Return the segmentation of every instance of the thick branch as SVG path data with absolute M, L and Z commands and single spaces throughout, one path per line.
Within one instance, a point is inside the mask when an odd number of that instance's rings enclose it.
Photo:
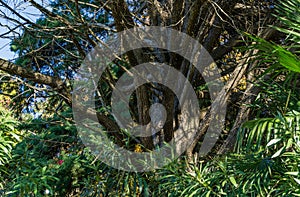
M 232 76 L 228 82 L 227 82 L 219 94 L 222 94 L 217 97 L 222 98 L 222 104 L 227 104 L 228 100 L 229 99 L 233 89 L 237 86 L 242 77 L 245 73 L 248 67 L 248 63 L 251 59 L 251 53 L 249 52 L 245 54 L 243 59 L 235 69 L 232 74 Z M 198 142 L 202 136 L 203 136 L 207 129 L 210 123 L 211 119 L 212 112 L 210 110 L 210 112 L 206 114 L 204 119 L 203 119 L 195 137 L 192 143 L 186 152 L 189 161 L 193 161 L 192 156 L 193 151 Z
M 0 58 L 0 70 L 2 70 L 12 75 L 16 75 L 34 82 L 47 85 L 54 89 L 56 91 L 62 94 L 67 103 L 70 104 L 71 102 L 71 95 L 68 91 L 66 87 L 64 82 L 59 78 L 50 76 L 35 72 L 34 71 L 27 68 L 26 69 L 19 66 L 6 60 Z
M 222 145 L 220 149 L 218 150 L 218 154 L 224 154 L 230 150 L 232 150 L 234 147 L 236 141 L 236 137 L 239 129 L 242 124 L 246 121 L 248 117 L 250 112 L 250 108 L 247 106 L 250 104 L 254 101 L 256 97 L 260 90 L 258 87 L 251 84 L 246 90 L 241 101 L 242 104 L 243 102 L 243 105 L 241 106 L 233 126 L 230 131 L 228 136 L 225 141 Z
M 69 106 L 72 106 L 72 99 L 71 101 L 72 96 L 71 95 L 67 89 L 63 81 L 59 78 L 41 74 L 28 69 L 23 68 L 12 63 L 6 60 L 0 59 L 0 70 L 4 71 L 12 75 L 16 75 L 26 79 L 40 84 L 44 84 L 49 86 L 58 92 L 62 95 L 63 95 L 65 100 Z M 77 105 L 79 106 L 75 106 L 76 110 L 81 110 L 79 111 L 83 114 L 87 116 L 84 117 L 93 117 L 96 112 L 97 118 L 100 124 L 104 126 L 108 131 L 110 133 L 117 138 L 116 139 L 118 145 L 122 145 L 123 144 L 121 135 L 120 134 L 120 130 L 116 123 L 112 120 L 107 117 L 107 116 L 100 114 L 95 111 L 91 109 L 85 109 L 83 108 L 85 107 Z

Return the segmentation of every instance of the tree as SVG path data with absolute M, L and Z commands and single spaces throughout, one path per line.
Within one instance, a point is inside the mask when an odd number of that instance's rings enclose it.
M 185 33 L 199 41 L 213 57 L 219 68 L 223 70 L 222 76 L 230 75 L 230 79 L 226 83 L 223 97 L 231 112 L 227 117 L 236 121 L 228 121 L 225 136 L 229 132 L 229 136 L 235 136 L 239 127 L 248 118 L 250 111 L 242 103 L 251 103 L 258 92 L 248 82 L 245 90 L 236 89 L 243 78 L 251 81 L 253 77 L 259 70 L 254 69 L 258 62 L 252 62 L 252 55 L 258 52 L 254 50 L 243 52 L 234 48 L 247 44 L 240 41 L 246 39 L 241 32 L 248 32 L 262 37 L 268 40 L 278 41 L 278 32 L 268 26 L 276 23 L 276 19 L 271 15 L 273 8 L 272 1 L 214 1 L 205 1 L 201 0 L 193 1 L 184 0 L 170 1 L 166 0 L 158 1 L 126 1 L 122 0 L 112 1 L 91 0 L 79 1 L 75 0 L 70 2 L 61 0 L 49 3 L 50 9 L 44 4 L 29 0 L 26 4 L 34 7 L 42 13 L 41 17 L 35 24 L 22 15 L 5 1 L 0 1 L 1 7 L 9 10 L 16 19 L 2 12 L 1 17 L 7 20 L 12 25 L 4 35 L 16 31 L 17 28 L 22 27 L 22 34 L 13 39 L 11 48 L 19 54 L 19 58 L 14 61 L 0 60 L 0 69 L 22 80 L 23 91 L 28 90 L 24 98 L 35 98 L 28 101 L 29 106 L 39 97 L 49 105 L 57 107 L 54 111 L 60 110 L 61 103 L 72 106 L 71 86 L 74 75 L 86 53 L 98 43 L 102 43 L 116 32 L 139 26 L 166 26 Z M 109 131 L 119 131 L 111 133 L 119 145 L 124 145 L 124 135 L 114 120 L 106 114 L 109 109 L 109 96 L 114 88 L 115 82 L 114 78 L 118 78 L 129 68 L 152 59 L 167 63 L 183 73 L 190 80 L 194 87 L 205 87 L 205 82 L 199 73 L 190 74 L 193 69 L 182 57 L 170 52 L 160 51 L 159 55 L 148 55 L 149 50 L 139 50 L 127 53 L 114 63 L 116 67 L 107 71 L 106 76 L 100 81 L 102 94 L 102 98 L 98 105 L 102 112 L 97 112 L 98 121 Z M 160 133 L 165 135 L 163 140 L 168 142 L 174 135 L 175 128 L 174 123 L 181 115 L 175 96 L 168 90 L 159 84 L 154 87 L 163 98 L 159 101 L 167 107 L 167 118 L 166 123 Z M 154 90 L 146 85 L 137 89 L 135 93 L 136 97 L 131 108 L 132 115 L 138 123 L 145 125 L 151 120 L 148 114 L 153 97 L 159 98 Z M 191 147 L 187 150 L 187 154 L 191 159 L 198 142 L 203 138 L 211 118 L 208 109 Z M 154 148 L 152 136 L 140 138 L 138 143 L 142 144 L 145 150 Z M 231 149 L 232 141 L 228 139 L 219 152 Z M 208 108 L 211 103 L 208 99 L 203 108 Z M 210 97 L 206 91 L 202 91 L 205 98 Z M 243 101 L 236 106 L 236 101 L 240 99 Z M 255 95 L 248 98 L 248 94 Z M 241 58 L 236 58 L 239 53 Z
M 38 2 L 28 0 L 25 4 L 39 9 L 42 15 L 35 23 L 23 15 L 7 1 L 0 1 L 0 7 L 13 14 L 5 14 L 1 8 L 0 16 L 8 21 L 7 32 L 0 36 L 17 35 L 12 39 L 11 48 L 20 56 L 15 60 L 8 61 L 0 58 L 0 69 L 7 73 L 1 73 L 1 98 L 17 103 L 18 113 L 25 112 L 24 107 L 36 116 L 29 123 L 22 121 L 21 128 L 30 132 L 11 150 L 10 135 L 1 135 L 0 154 L 5 155 L 5 165 L 0 165 L 1 184 L 5 185 L 5 194 L 26 196 L 53 195 L 112 196 L 122 195 L 137 196 L 195 195 L 234 196 L 256 195 L 265 196 L 275 195 L 282 196 L 299 195 L 299 76 L 294 71 L 299 71 L 299 19 L 299 0 L 287 0 L 275 4 L 271 1 L 177 1 L 104 1 L 98 0 L 70 1 Z M 161 169 L 148 173 L 127 173 L 106 165 L 90 154 L 77 137 L 70 109 L 73 103 L 71 87 L 79 66 L 89 50 L 99 43 L 103 44 L 114 37 L 117 32 L 133 27 L 144 27 L 151 25 L 166 26 L 186 33 L 199 41 L 212 55 L 218 66 L 222 71 L 222 80 L 226 83 L 221 96 L 228 106 L 224 132 L 208 158 L 201 158 L 193 164 L 185 162 L 182 157 Z M 196 91 L 204 113 L 196 138 L 186 153 L 191 161 L 198 150 L 210 122 L 212 100 L 209 96 L 206 83 L 200 73 L 193 73 L 193 67 L 179 55 L 166 50 L 154 49 L 150 47 L 131 51 L 120 56 L 113 61 L 97 84 L 100 95 L 96 99 L 98 121 L 109 131 L 119 131 L 109 133 L 117 144 L 134 152 L 140 152 L 155 148 L 151 138 L 129 138 L 111 115 L 110 97 L 116 86 L 116 82 L 129 69 L 141 63 L 153 60 L 170 65 L 180 71 L 189 78 Z M 184 120 L 176 97 L 169 89 L 160 84 L 150 83 L 136 89 L 130 98 L 131 115 L 135 122 L 144 124 L 149 121 L 148 111 L 151 105 L 158 101 L 165 105 L 168 113 L 167 122 L 161 131 L 165 136 L 164 142 L 173 137 L 175 128 Z M 216 152 L 223 153 L 233 149 L 235 144 L 235 152 L 231 154 L 215 156 Z M 13 125 L 9 124 L 0 129 L 8 132 Z M 16 29 L 22 27 L 21 33 Z M 279 26 L 274 28 L 268 25 Z

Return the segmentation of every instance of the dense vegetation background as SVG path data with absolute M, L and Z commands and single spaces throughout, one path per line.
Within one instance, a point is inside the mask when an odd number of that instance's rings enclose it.
M 0 17 L 7 22 L 0 25 L 8 31 L 0 33 L 0 37 L 11 39 L 11 50 L 15 52 L 17 57 L 11 60 L 0 59 L 0 196 L 300 196 L 300 65 L 299 61 L 300 29 L 300 0 L 284 0 L 279 2 L 270 0 L 234 1 L 220 0 L 207 1 L 201 0 L 152 0 L 148 1 L 120 0 L 113 1 L 93 0 L 16 1 L 0 0 Z M 135 152 L 149 151 L 155 148 L 151 137 L 134 140 L 118 127 L 110 112 L 110 97 L 117 79 L 129 68 L 143 62 L 154 60 L 167 63 L 183 73 L 193 85 L 197 94 L 204 114 L 195 140 L 184 155 L 163 168 L 150 172 L 136 173 L 117 170 L 99 161 L 81 141 L 72 116 L 72 83 L 77 70 L 88 52 L 99 43 L 103 43 L 117 32 L 137 26 L 149 26 L 151 25 L 168 27 L 186 33 L 200 42 L 212 56 L 222 72 L 222 79 L 225 84 L 224 99 L 228 106 L 224 130 L 213 150 L 206 157 L 198 157 L 198 152 L 209 122 L 211 101 L 206 84 L 200 73 L 192 72 L 193 66 L 177 55 L 166 51 L 157 56 L 147 49 L 126 53 L 113 63 L 100 80 L 98 86 L 97 114 L 100 124 L 109 131 L 117 131 L 109 135 L 115 143 Z M 168 119 L 161 132 L 165 137 L 164 141 L 168 141 L 173 137 L 175 129 L 174 123 L 181 116 L 176 99 L 166 88 L 158 84 L 147 84 L 137 89 L 130 102 L 131 114 L 138 123 L 145 124 L 149 122 L 148 110 L 155 99 L 167 106 Z M 21 12 L 22 6 L 30 6 L 38 10 L 39 16 L 37 20 L 33 21 Z

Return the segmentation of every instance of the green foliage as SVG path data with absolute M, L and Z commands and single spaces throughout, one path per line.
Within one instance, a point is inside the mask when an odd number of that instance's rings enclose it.
M 242 152 L 238 154 L 231 154 L 224 157 L 218 157 L 211 161 L 202 162 L 197 166 L 193 166 L 191 172 L 187 171 L 187 167 L 182 164 L 176 163 L 159 171 L 159 187 L 156 196 L 243 196 L 300 196 L 300 181 L 299 165 L 300 159 L 299 152 L 286 152 L 276 157 L 272 157 L 262 152 Z
M 20 36 L 16 36 L 11 42 L 11 50 L 19 56 L 13 61 L 17 65 L 50 76 L 54 76 L 62 79 L 71 91 L 71 81 L 82 60 L 85 56 L 95 45 L 98 38 L 107 37 L 107 31 L 100 24 L 104 26 L 110 22 L 110 15 L 101 9 L 95 11 L 93 4 L 99 5 L 98 1 L 90 0 L 86 0 L 79 2 L 72 2 L 64 0 L 58 0 L 54 1 L 48 1 L 49 5 L 48 9 L 54 14 L 51 17 L 44 13 L 41 17 L 36 20 L 35 24 L 27 24 Z M 20 114 L 25 111 L 35 113 L 49 111 L 59 107 L 62 101 L 61 95 L 58 95 L 55 91 L 48 87 L 31 81 L 26 79 L 22 79 L 27 83 L 21 83 L 20 88 L 20 93 L 13 99 L 16 103 L 15 107 Z M 95 32 L 95 35 L 90 35 L 90 31 Z M 70 25 L 75 29 L 69 29 Z M 38 106 L 40 105 L 48 105 L 46 106 Z
M 299 0 L 288 0 L 280 2 L 276 5 L 276 15 L 278 19 L 282 21 L 285 26 L 276 29 L 288 34 L 287 39 L 283 41 L 282 45 L 276 44 L 254 36 L 248 35 L 255 43 L 247 48 L 247 50 L 255 49 L 260 51 L 255 57 L 255 61 L 259 61 L 259 66 L 264 68 L 268 67 L 262 75 L 271 74 L 271 79 L 254 85 L 259 86 L 262 90 L 254 103 L 248 106 L 254 109 L 254 116 L 257 119 L 246 122 L 239 131 L 237 139 L 236 149 L 237 153 L 233 153 L 226 156 L 217 157 L 210 161 L 204 161 L 198 165 L 193 166 L 192 170 L 188 170 L 185 164 L 176 163 L 160 171 L 159 179 L 160 183 L 160 194 L 167 196 L 300 196 L 300 173 L 299 169 L 300 157 L 300 133 L 299 92 L 298 85 L 299 75 L 293 72 L 300 72 L 299 55 L 299 28 L 300 24 L 299 11 Z
M 272 62 L 274 66 L 275 65 L 278 64 L 284 67 L 289 70 L 300 73 L 300 62 L 298 57 L 287 49 L 287 47 L 284 47 L 271 42 L 269 42 L 261 38 L 253 36 L 249 34 L 245 34 L 249 37 L 254 41 L 256 42 L 252 47 L 261 51 L 260 55 L 265 57 L 266 59 L 264 60 L 265 64 L 267 62 Z M 300 25 L 300 20 L 299 23 Z
M 15 144 L 21 140 L 20 134 L 21 134 L 16 128 L 18 123 L 12 116 L 12 114 L 8 112 L 8 110 L 0 106 L 0 190 L 4 188 L 6 178 L 9 173 L 9 171 L 7 167 L 7 165 L 10 160 L 12 156 L 11 152 Z
M 282 22 L 283 26 L 273 26 L 273 28 L 286 34 L 286 39 L 282 40 L 280 44 L 269 42 L 261 38 L 256 37 L 246 33 L 246 35 L 256 42 L 255 44 L 249 47 L 249 49 L 256 49 L 260 51 L 258 58 L 264 63 L 272 63 L 274 69 L 278 64 L 282 66 L 291 71 L 300 72 L 299 50 L 300 34 L 300 7 L 299 0 L 287 0 L 276 3 L 275 16 L 278 19 Z
M 255 158 L 246 159 L 244 165 L 249 169 L 253 169 L 253 167 L 265 166 L 267 170 L 262 178 L 273 178 L 266 184 L 262 184 L 264 187 L 260 195 L 265 195 L 264 191 L 268 191 L 270 195 L 274 194 L 282 196 L 300 194 L 299 186 L 300 184 L 299 177 L 300 147 L 300 142 L 299 138 L 300 134 L 300 113 L 296 111 L 291 111 L 284 116 L 280 113 L 274 118 L 267 118 L 250 121 L 244 124 L 243 128 L 240 131 L 236 147 L 238 152 L 257 155 L 260 155 L 261 161 L 255 163 Z M 271 187 L 266 187 L 271 184 Z M 266 161 L 263 164 L 262 161 Z M 251 176 L 249 180 L 252 180 Z
M 284 33 L 288 36 L 287 39 L 293 41 L 294 44 L 290 47 L 299 47 L 300 37 L 300 26 L 299 28 L 300 20 L 300 5 L 298 0 L 285 0 L 287 1 L 282 1 L 276 5 L 276 16 L 284 25 L 284 27 L 280 27 L 274 26 L 274 28 Z
M 33 112 L 43 113 L 39 117 L 19 125 L 5 109 L 0 108 L 0 195 L 11 196 L 141 196 L 300 196 L 300 174 L 299 170 L 300 156 L 300 113 L 298 80 L 300 70 L 298 50 L 299 40 L 299 0 L 288 0 L 277 5 L 277 17 L 286 27 L 274 27 L 287 34 L 288 38 L 279 44 L 268 42 L 260 38 L 248 35 L 256 43 L 247 50 L 256 49 L 260 51 L 256 60 L 260 58 L 260 66 L 267 68 L 263 75 L 272 73 L 271 81 L 264 81 L 259 84 L 261 91 L 255 102 L 248 106 L 256 112 L 251 116 L 257 119 L 246 122 L 239 131 L 235 153 L 201 161 L 193 165 L 187 165 L 184 158 L 180 158 L 162 169 L 147 173 L 136 173 L 120 171 L 109 166 L 100 161 L 81 142 L 72 119 L 71 109 L 63 105 L 55 93 L 47 90 L 39 92 L 38 97 L 29 97 L 37 91 L 30 92 L 26 87 L 22 87 L 24 94 L 24 101 L 28 98 L 35 98 L 28 102 L 34 103 L 39 96 L 43 99 Z M 66 32 L 64 20 L 44 16 L 19 37 L 12 42 L 11 48 L 21 56 L 15 62 L 24 67 L 30 66 L 34 70 L 50 76 L 57 76 L 66 79 L 71 79 L 82 57 L 78 48 L 72 42 L 76 39 L 83 52 L 87 52 L 92 46 L 88 46 L 79 32 L 89 34 L 84 26 L 78 26 L 78 32 Z M 100 84 L 104 102 L 95 103 L 105 115 L 110 109 L 109 105 L 112 88 L 109 83 L 121 76 L 122 70 L 117 66 L 111 65 L 110 72 L 106 72 Z M 51 3 L 54 13 L 75 25 L 79 19 L 74 2 L 59 0 Z M 105 24 L 110 22 L 109 16 L 100 11 L 92 17 L 90 3 L 83 3 L 79 9 L 85 21 Z M 107 31 L 95 26 L 93 30 L 99 33 L 98 37 L 105 36 Z M 26 130 L 26 134 L 20 138 L 18 129 Z M 197 92 L 206 91 L 206 87 L 199 86 Z M 128 140 L 128 147 L 135 145 Z M 9 90 L 16 89 L 3 84 Z M 96 39 L 92 35 L 89 39 Z M 19 101 L 18 106 L 23 107 Z M 54 33 L 59 36 L 53 37 Z M 294 5 L 295 9 L 289 7 Z M 133 100 L 132 105 L 137 101 Z
M 18 143 L 11 151 L 11 158 L 5 167 L 1 167 L 0 169 L 5 171 L 6 174 L 5 179 L 0 180 L 0 184 L 6 182 L 6 186 L 2 188 L 6 196 L 44 196 L 46 192 L 50 196 L 74 196 L 78 195 L 85 196 L 120 196 L 124 195 L 131 196 L 150 196 L 148 182 L 152 179 L 151 175 L 142 173 L 128 173 L 111 168 L 97 159 L 88 149 L 84 147 L 77 135 L 75 127 L 72 123 L 71 114 L 71 110 L 67 109 L 65 112 L 43 119 L 34 119 L 19 126 L 28 134 L 23 136 L 23 140 Z
M 82 147 L 78 146 L 74 147 L 73 143 L 77 141 L 75 127 L 70 125 L 69 121 L 65 121 L 58 116 L 54 116 L 54 117 L 42 120 L 35 120 L 21 126 L 22 129 L 27 131 L 28 134 L 24 136 L 24 139 L 19 143 L 16 146 L 12 152 L 12 159 L 9 164 L 9 169 L 11 170 L 9 178 L 11 180 L 6 187 L 6 191 L 7 195 L 18 196 L 41 196 L 45 190 L 49 190 L 50 194 L 54 194 L 56 188 L 58 188 L 59 194 L 64 195 L 69 185 L 73 180 L 71 171 L 73 168 L 73 174 L 75 173 L 74 168 L 77 165 L 74 157 L 66 157 L 67 153 L 65 153 L 64 149 L 77 153 Z M 55 124 L 52 128 L 53 122 L 61 122 L 61 124 Z M 70 111 L 65 114 L 62 115 L 70 114 Z M 58 152 L 61 156 L 57 156 Z M 63 166 L 67 166 L 67 170 Z M 68 177 L 71 179 L 66 179 Z
M 274 118 L 262 118 L 246 122 L 240 130 L 238 137 L 237 151 L 241 151 L 244 147 L 247 151 L 251 150 L 255 151 L 259 151 L 260 148 L 264 149 L 266 145 L 268 147 L 275 144 L 275 147 L 280 147 L 279 151 L 283 152 L 284 150 L 292 148 L 292 144 L 297 144 L 297 141 L 300 135 L 300 113 L 296 111 L 291 111 L 284 116 L 280 113 Z M 283 146 L 279 146 L 280 142 L 281 143 L 285 143 L 286 140 L 287 144 L 283 144 Z

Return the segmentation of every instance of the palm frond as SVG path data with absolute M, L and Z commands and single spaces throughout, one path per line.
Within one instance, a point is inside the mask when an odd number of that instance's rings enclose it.
M 299 44 L 300 40 L 300 1 L 298 0 L 289 0 L 287 1 L 281 1 L 276 4 L 276 12 L 275 16 L 283 23 L 283 27 L 273 27 L 276 29 L 288 35 L 288 39 L 294 41 L 294 42 Z
M 241 152 L 244 148 L 248 151 L 259 151 L 259 148 L 266 150 L 268 152 L 273 153 L 272 157 L 277 157 L 286 150 L 294 149 L 300 152 L 300 143 L 299 139 L 300 133 L 300 112 L 293 111 L 288 113 L 284 116 L 280 113 L 274 118 L 262 118 L 244 123 L 238 134 L 238 138 L 236 146 L 237 151 Z

